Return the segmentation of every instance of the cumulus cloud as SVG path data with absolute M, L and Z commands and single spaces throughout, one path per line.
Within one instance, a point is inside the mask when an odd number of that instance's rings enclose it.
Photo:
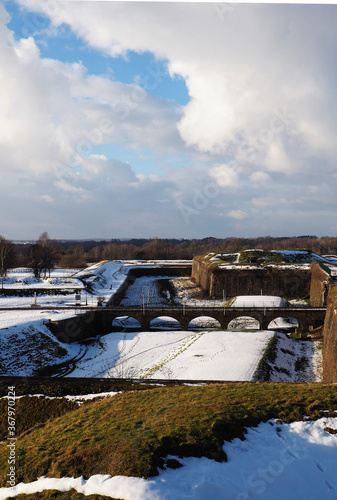
M 223 204 L 223 212 L 236 219 L 254 209 L 257 219 L 279 199 L 284 219 L 288 217 L 286 207 L 296 199 L 302 199 L 297 189 L 318 185 L 318 193 L 311 192 L 311 201 L 318 211 L 321 196 L 334 173 L 337 144 L 334 137 L 337 126 L 335 86 L 335 46 L 337 42 L 337 6 L 241 4 L 228 13 L 220 12 L 210 3 L 153 3 L 17 0 L 23 9 L 44 13 L 52 22 L 46 30 L 53 36 L 66 25 L 87 45 L 109 57 L 127 57 L 130 50 L 139 53 L 149 52 L 166 61 L 169 73 L 184 78 L 191 100 L 183 107 L 151 95 L 151 86 L 160 84 L 160 74 L 145 68 L 141 78 L 129 85 L 104 77 L 90 74 L 80 60 L 72 64 L 42 57 L 35 39 L 31 18 L 23 19 L 22 36 L 15 39 L 6 26 L 8 15 L 0 4 L 0 56 L 4 78 L 0 78 L 0 153 L 5 160 L 0 166 L 1 171 L 13 172 L 27 188 L 40 177 L 39 198 L 45 207 L 55 205 L 40 196 L 61 197 L 65 206 L 95 202 L 100 209 L 109 208 L 113 198 L 121 204 L 124 196 L 130 199 L 130 210 L 124 205 L 124 218 L 130 224 L 132 208 L 148 222 L 143 224 L 144 231 L 166 227 L 185 235 L 200 235 L 213 228 L 218 231 L 215 204 Z M 189 156 L 189 160 L 174 170 L 164 168 L 159 179 L 134 173 L 132 164 L 112 158 L 97 157 L 95 147 L 102 144 L 118 144 L 142 154 L 149 149 L 158 163 L 162 155 L 181 153 Z M 324 230 L 329 234 L 333 225 L 330 220 L 336 208 L 335 197 L 325 197 L 326 207 Z M 281 214 L 277 226 L 266 218 L 264 227 L 252 223 L 249 229 L 261 228 L 269 233 L 283 227 Z M 232 209 L 238 187 L 245 198 L 241 210 Z M 188 225 L 179 210 L 182 205 L 190 208 Z M 209 185 L 218 187 L 212 192 L 204 188 Z M 264 190 L 259 197 L 255 191 L 262 186 Z M 174 214 L 175 221 L 170 220 L 169 213 Z
M 131 9 L 128 3 L 122 4 L 111 2 L 57 2 L 53 9 L 37 0 L 20 0 L 21 4 L 33 9 L 43 10 L 57 27 L 66 22 L 89 44 L 113 56 L 124 55 L 131 49 L 139 52 L 150 51 L 163 58 L 167 58 L 170 71 L 185 77 L 191 99 L 179 124 L 180 133 L 188 144 L 193 144 L 202 151 L 225 151 L 231 142 L 238 148 L 238 141 L 247 140 L 269 126 L 275 115 L 275 110 L 287 105 L 296 118 L 293 124 L 301 141 L 305 141 L 309 154 L 324 151 L 327 156 L 331 147 L 331 127 L 336 123 L 330 112 L 330 99 L 333 86 L 333 73 L 331 63 L 333 59 L 332 41 L 335 37 L 336 9 L 332 6 L 260 5 L 239 5 L 227 16 L 219 16 L 213 5 L 177 4 L 133 4 Z M 289 131 L 285 125 L 279 132 L 278 142 L 282 140 L 285 148 Z M 165 18 L 165 30 L 161 29 Z

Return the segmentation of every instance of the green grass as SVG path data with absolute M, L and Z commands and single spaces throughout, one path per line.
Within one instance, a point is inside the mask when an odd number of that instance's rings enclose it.
M 21 434 L 29 429 L 34 425 L 40 424 L 78 408 L 78 404 L 65 398 L 59 399 L 48 399 L 25 396 L 16 400 L 15 408 L 16 416 L 16 427 Z M 8 399 L 0 399 L 0 442 L 6 440 L 8 433 L 7 415 L 7 411 Z
M 337 407 L 337 388 L 333 385 L 303 384 L 261 384 L 239 383 L 235 384 L 213 384 L 202 386 L 175 386 L 123 393 L 104 400 L 84 403 L 81 407 L 69 410 L 66 414 L 41 422 L 36 414 L 31 416 L 27 413 L 24 427 L 17 430 L 16 463 L 17 481 L 30 482 L 43 475 L 53 477 L 77 477 L 81 475 L 87 478 L 94 474 L 104 474 L 149 477 L 157 474 L 157 467 L 163 466 L 163 458 L 169 454 L 180 456 L 205 456 L 219 461 L 227 459 L 222 448 L 224 440 L 230 441 L 235 437 L 244 438 L 245 427 L 254 426 L 271 418 L 280 418 L 287 422 L 301 420 L 304 414 L 313 419 L 320 417 L 323 410 L 334 411 Z M 8 449 L 5 443 L 0 445 L 0 485 L 5 487 L 7 470 Z M 21 408 L 17 407 L 17 419 L 26 410 L 24 401 Z M 2 412 L 1 418 L 6 419 Z
M 13 500 L 114 500 L 109 495 L 109 497 L 102 495 L 95 494 L 86 496 L 72 489 L 68 492 L 62 492 L 54 490 L 46 490 L 42 492 L 38 492 L 31 494 L 21 494 L 10 498 Z

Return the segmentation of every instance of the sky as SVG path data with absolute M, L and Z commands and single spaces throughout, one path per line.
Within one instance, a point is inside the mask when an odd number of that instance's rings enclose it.
M 0 8 L 0 234 L 14 240 L 35 239 L 46 230 L 51 238 L 179 238 L 279 236 L 303 235 L 336 236 L 337 180 L 336 160 L 337 100 L 337 5 L 256 4 L 235 2 L 225 4 L 191 3 L 37 0 L 1 0 Z

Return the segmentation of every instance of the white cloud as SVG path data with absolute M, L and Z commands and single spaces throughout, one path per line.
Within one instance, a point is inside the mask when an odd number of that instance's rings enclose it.
M 267 173 L 263 171 L 254 171 L 249 177 L 249 178 L 251 182 L 254 187 L 259 187 L 268 184 L 271 180 L 271 176 Z
M 298 137 L 286 126 L 280 128 L 278 140 L 286 150 L 275 152 L 273 147 L 266 158 L 258 152 L 258 158 L 271 163 L 272 170 L 288 167 L 279 157 L 281 153 L 290 158 L 293 148 L 286 139 L 290 136 L 299 144 L 306 143 L 306 155 L 324 154 L 329 160 L 336 151 L 336 146 L 331 144 L 332 132 L 336 126 L 336 117 L 332 117 L 330 100 L 333 96 L 334 83 L 332 47 L 336 38 L 336 10 L 334 6 L 258 5 L 239 5 L 228 15 L 219 16 L 212 4 L 134 3 L 130 9 L 130 3 L 100 2 L 57 2 L 52 8 L 38 0 L 19 0 L 22 5 L 44 11 L 56 26 L 66 23 L 89 44 L 113 56 L 125 55 L 129 49 L 140 52 L 151 51 L 158 57 L 167 58 L 171 74 L 178 74 L 185 78 L 191 99 L 177 128 L 188 145 L 195 145 L 201 152 L 225 152 L 230 144 L 237 150 L 243 141 L 249 141 L 249 137 L 256 136 L 275 122 L 275 110 L 286 106 L 295 117 L 292 127 Z M 165 30 L 161 29 L 165 19 Z
M 239 187 L 239 177 L 237 168 L 226 164 L 222 164 L 214 166 L 210 171 L 209 174 L 217 183 L 219 187 L 224 188 L 235 188 Z
M 45 202 L 50 203 L 54 202 L 55 201 L 51 196 L 47 195 L 41 195 L 41 197 Z
M 228 212 L 228 216 L 237 220 L 241 220 L 245 219 L 248 215 L 247 212 L 244 211 L 240 209 L 236 209 L 238 210 L 231 210 Z

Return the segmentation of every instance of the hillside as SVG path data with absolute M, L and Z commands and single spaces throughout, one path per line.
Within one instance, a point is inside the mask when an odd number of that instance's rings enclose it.
M 199 467 L 199 462 L 190 462 L 183 457 L 206 457 L 217 462 L 200 462 L 200 474 L 208 474 L 213 496 L 207 498 L 219 498 L 214 494 L 217 481 L 210 471 L 217 467 L 216 463 L 227 461 L 221 469 L 231 471 L 229 477 L 236 477 L 236 492 L 245 486 L 239 481 L 240 463 L 234 476 L 231 476 L 236 459 L 240 456 L 254 465 L 254 437 L 266 448 L 269 439 L 272 450 L 282 438 L 287 450 L 294 446 L 297 450 L 301 443 L 301 457 L 296 456 L 295 469 L 300 465 L 311 469 L 315 453 L 309 448 L 308 433 L 310 428 L 319 441 L 323 452 L 325 440 L 331 439 L 331 444 L 326 447 L 325 454 L 329 448 L 330 458 L 336 457 L 336 428 L 337 387 L 315 384 L 211 384 L 206 386 L 157 387 L 148 390 L 125 392 L 102 400 L 85 402 L 76 409 L 70 404 L 60 404 L 60 400 L 55 400 L 55 414 L 48 419 L 47 413 L 53 414 L 50 400 L 25 398 L 17 409 L 24 416 L 18 429 L 17 482 L 32 482 L 42 476 L 55 478 L 83 476 L 86 479 L 98 474 L 111 476 L 132 476 L 134 487 L 151 488 L 151 483 L 137 483 L 136 477 L 155 477 L 161 470 L 165 470 L 166 489 L 174 484 L 175 471 L 170 469 L 184 465 L 191 475 L 191 469 L 188 464 Z M 6 484 L 8 450 L 5 442 L 0 445 L 0 477 L 2 486 Z M 132 496 L 130 481 L 115 480 L 129 493 L 116 498 L 171 498 L 168 496 Z M 309 425 L 308 419 L 319 420 L 317 429 Z M 303 421 L 288 429 L 283 422 Z M 270 419 L 281 419 L 261 428 L 261 423 Z M 224 476 L 221 482 L 233 489 L 234 485 Z M 36 411 L 26 412 L 35 400 Z M 246 434 L 247 428 L 259 425 L 259 428 Z M 233 441 L 234 447 L 228 444 L 235 438 L 246 439 L 247 441 Z M 0 498 L 5 498 L 5 490 L 0 490 Z M 278 449 L 275 458 L 281 455 L 282 447 Z M 308 434 L 308 443 L 300 442 Z M 84 487 L 85 480 L 75 483 Z M 321 467 L 326 473 L 327 461 Z M 200 496 L 192 498 L 206 498 L 200 491 Z M 1 419 L 5 419 L 5 412 L 1 412 Z M 269 435 L 266 442 L 262 435 Z M 42 410 L 48 405 L 48 412 Z

